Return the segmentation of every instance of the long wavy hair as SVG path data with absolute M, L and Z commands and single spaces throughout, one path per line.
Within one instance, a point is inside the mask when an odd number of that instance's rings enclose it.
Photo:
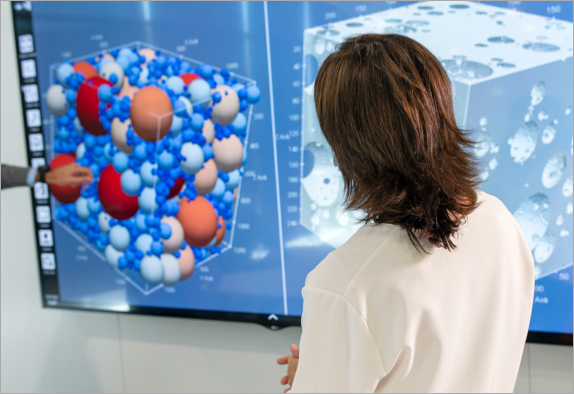
M 478 184 L 478 163 L 471 153 L 473 145 L 469 132 L 457 126 L 454 114 L 451 82 L 438 59 L 424 46 L 405 36 L 394 34 L 367 34 L 346 39 L 322 64 L 315 81 L 314 91 L 316 111 L 322 132 L 333 151 L 344 181 L 346 209 L 364 211 L 364 222 L 396 224 L 406 231 L 415 248 L 424 251 L 419 239 L 426 238 L 434 246 L 452 250 L 456 248 L 453 240 L 462 222 L 478 205 L 475 188 Z

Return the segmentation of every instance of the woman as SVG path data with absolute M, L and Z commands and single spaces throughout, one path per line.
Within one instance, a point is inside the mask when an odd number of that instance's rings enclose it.
M 321 128 L 333 151 L 345 184 L 347 209 L 364 211 L 364 225 L 342 246 L 328 255 L 308 276 L 303 291 L 304 304 L 300 348 L 292 347 L 293 356 L 280 358 L 277 362 L 289 365 L 288 375 L 281 380 L 283 384 L 289 383 L 293 392 L 513 392 L 528 329 L 534 293 L 534 267 L 532 257 L 520 228 L 511 214 L 497 198 L 477 190 L 477 165 L 470 153 L 471 142 L 466 133 L 458 128 L 454 117 L 451 84 L 439 61 L 424 47 L 406 36 L 369 34 L 347 39 L 321 66 L 315 82 L 315 104 Z

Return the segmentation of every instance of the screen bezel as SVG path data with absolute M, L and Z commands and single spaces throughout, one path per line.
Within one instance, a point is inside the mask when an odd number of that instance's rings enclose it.
M 53 286 L 58 286 L 57 275 L 53 275 L 53 280 L 42 275 L 41 250 L 38 230 L 51 228 L 51 225 L 40 225 L 37 220 L 36 213 L 37 202 L 32 188 L 31 195 L 35 221 L 37 260 L 40 276 L 40 285 L 42 293 L 42 308 L 101 312 L 124 313 L 140 315 L 145 315 L 202 319 L 254 323 L 259 324 L 274 330 L 290 326 L 301 326 L 301 316 L 246 313 L 201 310 L 131 306 L 127 308 L 110 305 L 91 304 L 76 302 L 60 301 L 50 304 L 46 298 L 47 290 L 53 291 Z M 24 56 L 18 53 L 18 36 L 24 34 L 33 34 L 32 19 L 31 12 L 16 14 L 11 6 L 17 58 L 35 58 L 35 51 L 31 54 Z M 529 331 L 526 341 L 530 343 L 552 344 L 573 346 L 573 334 L 533 331 Z M 21 90 L 22 114 L 25 126 L 28 164 L 31 165 L 31 158 L 40 156 L 31 152 L 28 136 L 31 132 L 26 123 L 26 104 Z M 22 69 L 18 61 L 19 85 L 23 86 Z M 22 4 L 27 2 L 12 2 L 13 5 L 17 3 Z M 39 126 L 40 132 L 43 134 L 43 127 Z M 35 76 L 36 84 L 39 78 Z M 38 130 L 34 130 L 37 135 Z

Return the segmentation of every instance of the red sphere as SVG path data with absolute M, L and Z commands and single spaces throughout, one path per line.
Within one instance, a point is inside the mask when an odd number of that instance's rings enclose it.
M 137 196 L 131 197 L 125 194 L 121 187 L 121 174 L 116 171 L 111 164 L 109 165 L 101 172 L 98 185 L 98 193 L 100 201 L 104 211 L 117 220 L 126 220 L 134 216 L 137 212 L 139 208 Z
M 215 210 L 208 200 L 201 196 L 197 196 L 194 200 L 189 200 L 185 196 L 180 203 L 180 210 L 176 217 L 180 222 L 184 230 L 185 238 L 186 242 L 193 246 L 199 247 L 208 245 L 212 240 L 216 234 L 217 230 L 217 218 Z
M 186 86 L 187 86 L 192 82 L 201 77 L 197 74 L 193 73 L 187 73 L 179 76 L 183 81 Z
M 69 204 L 73 203 L 80 197 L 81 191 L 81 185 L 75 186 L 68 186 L 50 185 L 50 191 L 54 198 L 61 203 L 65 204 Z M 52 169 L 66 165 L 75 162 L 75 157 L 70 154 L 60 154 L 53 158 L 49 165 Z
M 104 84 L 113 87 L 112 83 L 100 77 L 94 77 L 82 83 L 77 92 L 76 107 L 79 120 L 83 128 L 89 133 L 96 136 L 102 135 L 106 135 L 107 133 L 99 119 L 99 107 L 100 101 L 98 95 L 98 87 Z
M 170 190 L 170 192 L 167 198 L 168 199 L 175 197 L 181 190 L 183 186 L 184 182 L 183 178 L 181 176 L 174 181 L 174 185 Z
M 223 218 L 220 215 L 218 222 L 221 227 L 217 229 L 216 234 L 216 241 L 215 246 L 219 246 L 223 240 L 226 230 L 226 224 Z

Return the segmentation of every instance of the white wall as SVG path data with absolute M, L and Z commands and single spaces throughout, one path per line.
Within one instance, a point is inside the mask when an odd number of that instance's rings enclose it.
M 42 309 L 29 190 L 22 188 L 1 192 L 1 392 L 282 392 L 278 382 L 285 369 L 275 364 L 275 359 L 286 353 L 291 343 L 298 343 L 300 328 L 289 328 L 276 332 L 251 324 L 153 317 Z M 1 2 L 1 159 L 3 163 L 26 165 L 25 148 L 12 25 L 9 2 Z M 530 345 L 526 348 L 515 392 L 572 392 L 572 347 Z

